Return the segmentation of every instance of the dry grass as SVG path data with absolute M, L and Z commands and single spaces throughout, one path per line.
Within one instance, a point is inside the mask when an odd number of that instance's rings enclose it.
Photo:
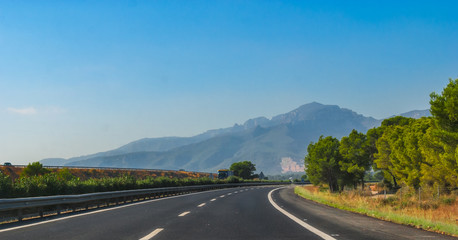
M 318 187 L 312 186 L 305 186 L 301 187 L 296 187 L 296 193 L 306 198 L 328 205 L 338 208 L 364 214 L 370 216 L 398 223 L 410 225 L 427 230 L 458 236 L 458 197 L 455 195 L 446 195 L 439 198 L 427 197 L 422 201 L 418 201 L 418 197 L 413 194 L 398 194 L 387 197 L 372 197 L 370 191 L 365 192 L 359 191 L 347 191 L 337 194 L 320 191 Z

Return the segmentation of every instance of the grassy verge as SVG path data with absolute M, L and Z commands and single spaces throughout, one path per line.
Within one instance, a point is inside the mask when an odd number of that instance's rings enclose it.
M 423 209 L 413 204 L 406 204 L 403 202 L 398 205 L 396 199 L 393 197 L 387 199 L 381 198 L 373 198 L 366 196 L 362 196 L 355 193 L 332 194 L 327 192 L 321 192 L 316 188 L 299 186 L 295 188 L 295 193 L 304 198 L 333 207 L 344 210 L 358 213 L 396 223 L 408 225 L 427 230 L 437 232 L 454 236 L 458 236 L 458 225 L 456 221 L 458 216 L 456 214 L 458 204 L 455 202 L 451 204 L 445 204 L 433 209 Z

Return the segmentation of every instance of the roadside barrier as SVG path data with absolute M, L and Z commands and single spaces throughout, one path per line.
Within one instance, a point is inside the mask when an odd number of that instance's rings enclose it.
M 72 213 L 102 207 L 107 207 L 152 199 L 203 191 L 228 188 L 254 186 L 277 185 L 291 184 L 287 182 L 275 183 L 246 183 L 218 184 L 194 186 L 159 188 L 103 192 L 74 195 L 63 195 L 23 198 L 0 199 L 0 223 L 20 221 L 41 217 L 45 217 L 67 213 Z

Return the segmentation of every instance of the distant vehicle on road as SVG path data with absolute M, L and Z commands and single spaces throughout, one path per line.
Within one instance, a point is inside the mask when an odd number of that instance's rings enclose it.
M 5 166 L 11 166 L 13 165 L 9 162 L 5 162 L 4 165 Z
M 232 173 L 234 172 L 227 169 L 221 169 L 219 170 L 218 171 L 218 179 L 225 179 L 229 177 L 235 175 Z

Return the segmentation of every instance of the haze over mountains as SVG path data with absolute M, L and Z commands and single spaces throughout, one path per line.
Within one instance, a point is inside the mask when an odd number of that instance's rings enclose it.
M 69 159 L 54 158 L 40 160 L 44 165 L 65 166 L 110 167 L 164 169 L 183 169 L 194 171 L 214 172 L 221 168 L 227 168 L 234 162 L 249 160 L 255 163 L 258 172 L 262 171 L 267 174 L 277 174 L 282 172 L 303 170 L 303 162 L 308 144 L 312 141 L 317 141 L 320 135 L 326 136 L 331 135 L 337 138 L 347 135 L 354 129 L 364 133 L 369 129 L 380 125 L 381 121 L 370 117 L 366 117 L 347 109 L 341 108 L 335 105 L 325 105 L 314 102 L 302 106 L 290 112 L 276 116 L 271 119 L 261 117 L 248 120 L 242 125 L 236 124 L 232 127 L 213 130 L 191 137 L 180 137 L 146 138 L 135 141 L 113 150 Z M 429 110 L 413 111 L 401 115 L 408 117 L 416 117 L 429 116 Z

